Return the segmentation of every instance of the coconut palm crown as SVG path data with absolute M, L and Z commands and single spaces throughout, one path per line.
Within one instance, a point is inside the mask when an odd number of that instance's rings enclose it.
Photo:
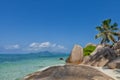
M 99 32 L 95 37 L 95 39 L 100 38 L 101 38 L 101 44 L 109 43 L 110 42 L 115 43 L 116 41 L 115 36 L 118 37 L 120 36 L 120 33 L 117 31 L 119 30 L 117 26 L 119 25 L 116 23 L 111 24 L 111 19 L 108 19 L 103 21 L 101 26 L 97 26 L 96 28 Z

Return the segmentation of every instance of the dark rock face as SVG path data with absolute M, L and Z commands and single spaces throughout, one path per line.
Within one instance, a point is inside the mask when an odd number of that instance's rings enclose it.
M 116 69 L 114 68 L 120 69 L 120 40 L 114 44 L 112 48 L 116 54 L 118 56 L 110 62 L 109 62 L 107 66 L 109 67 L 107 68 Z
M 108 65 L 106 64 L 115 59 L 116 59 L 117 56 L 115 52 L 113 52 L 115 51 L 110 48 L 106 47 L 102 48 L 100 50 L 96 51 L 97 52 L 90 56 L 91 57 L 87 60 L 85 60 L 87 61 L 83 63 L 89 65 L 93 66 L 102 67 L 106 65 Z
M 115 49 L 115 51 L 119 57 L 120 55 L 120 39 L 118 42 L 114 44 L 113 49 L 114 51 Z
M 101 50 L 103 47 L 104 49 L 104 45 L 97 45 L 96 49 L 90 54 L 91 56 L 95 54 Z
M 120 49 L 120 39 L 118 42 L 114 44 L 113 49 L 116 49 L 114 50 L 119 49 Z
M 81 46 L 77 45 L 75 45 L 74 48 L 73 48 L 71 53 L 69 57 L 66 61 L 67 63 L 74 64 L 80 64 L 83 60 L 83 48 Z
M 108 63 L 107 67 L 108 65 L 108 68 L 115 69 L 115 68 L 120 69 L 120 57 L 116 59 L 115 59 L 109 63 Z
M 91 67 L 79 65 L 67 65 L 63 66 L 57 66 L 51 67 L 43 71 L 37 72 L 29 75 L 24 78 L 24 80 L 114 80 L 114 79 L 99 71 L 98 70 Z

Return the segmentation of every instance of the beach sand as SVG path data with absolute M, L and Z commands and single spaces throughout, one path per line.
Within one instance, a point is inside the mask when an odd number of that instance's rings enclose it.
M 108 75 L 109 76 L 110 76 L 116 80 L 120 80 L 120 69 L 110 69 L 103 67 L 105 68 L 99 67 L 95 67 L 95 68 Z

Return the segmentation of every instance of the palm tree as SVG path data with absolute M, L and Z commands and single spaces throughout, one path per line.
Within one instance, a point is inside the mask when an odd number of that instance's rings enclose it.
M 99 32 L 95 37 L 95 39 L 99 38 L 103 39 L 101 40 L 101 44 L 105 44 L 111 42 L 115 43 L 116 41 L 115 36 L 119 37 L 120 35 L 120 33 L 119 32 L 115 32 L 119 30 L 117 26 L 119 25 L 116 23 L 111 24 L 111 19 L 108 19 L 103 21 L 101 26 L 97 26 L 96 28 Z

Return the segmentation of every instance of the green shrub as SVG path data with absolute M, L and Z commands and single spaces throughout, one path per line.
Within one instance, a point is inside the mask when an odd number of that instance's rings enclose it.
M 95 50 L 96 46 L 89 45 L 83 49 L 84 55 L 84 56 L 88 56 Z

